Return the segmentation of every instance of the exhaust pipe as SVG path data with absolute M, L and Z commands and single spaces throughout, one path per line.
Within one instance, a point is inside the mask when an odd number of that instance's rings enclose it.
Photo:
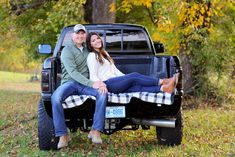
M 159 127 L 174 128 L 175 128 L 176 120 L 170 120 L 154 119 L 142 119 L 132 118 L 132 122 L 136 124 L 143 125 L 155 126 Z

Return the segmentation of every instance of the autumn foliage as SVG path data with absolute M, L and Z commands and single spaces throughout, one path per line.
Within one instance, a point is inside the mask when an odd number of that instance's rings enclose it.
M 171 54 L 180 56 L 184 70 L 184 85 L 185 93 L 196 95 L 201 95 L 205 98 L 220 99 L 217 95 L 222 95 L 223 98 L 227 96 L 233 86 L 225 83 L 232 77 L 230 77 L 234 72 L 235 46 L 235 2 L 230 0 L 161 0 L 115 0 L 110 6 L 110 10 L 107 11 L 116 13 L 116 22 L 123 23 L 143 24 L 148 30 L 153 40 L 163 42 L 167 51 L 166 54 Z M 21 71 L 37 67 L 42 60 L 37 53 L 37 45 L 40 43 L 48 43 L 54 46 L 62 27 L 77 23 L 86 23 L 84 16 L 85 10 L 84 6 L 89 0 L 82 0 L 68 1 L 64 0 L 56 1 L 29 1 L 24 0 L 20 1 L 16 0 L 14 1 L 8 0 L 6 1 L 1 1 L 0 12 L 0 18 L 1 22 L 0 29 L 0 70 Z

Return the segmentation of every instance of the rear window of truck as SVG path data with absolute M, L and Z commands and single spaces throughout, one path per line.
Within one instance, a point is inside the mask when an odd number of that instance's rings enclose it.
M 149 52 L 151 51 L 150 46 L 150 44 L 148 40 L 146 32 L 145 32 L 142 30 L 138 30 L 118 29 L 111 29 L 99 30 L 101 29 L 93 30 L 89 30 L 88 28 L 88 32 L 97 32 L 101 37 L 104 43 L 104 45 L 105 49 L 109 52 Z M 65 46 L 67 42 L 71 40 L 71 35 L 72 31 L 70 29 L 65 35 L 62 43 L 62 47 L 64 47 Z

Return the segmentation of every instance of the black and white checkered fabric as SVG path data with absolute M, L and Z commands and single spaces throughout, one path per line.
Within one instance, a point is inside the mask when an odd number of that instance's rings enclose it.
M 141 99 L 142 101 L 154 103 L 158 104 L 162 104 L 169 105 L 173 104 L 173 94 L 165 93 L 159 92 L 161 93 L 157 93 L 139 92 L 136 92 L 132 93 L 119 93 L 121 94 L 108 93 L 108 102 L 123 104 L 126 104 L 130 102 L 133 97 Z M 88 98 L 95 100 L 95 98 L 94 96 L 86 95 L 73 95 L 66 98 L 66 99 L 62 105 L 63 105 L 63 108 L 72 108 L 83 104 Z

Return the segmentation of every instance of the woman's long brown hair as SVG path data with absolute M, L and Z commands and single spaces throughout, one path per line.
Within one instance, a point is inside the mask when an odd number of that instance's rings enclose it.
M 110 63 L 114 63 L 113 59 L 110 57 L 103 47 L 103 42 L 101 38 L 98 33 L 94 32 L 90 32 L 87 37 L 86 41 L 88 50 L 94 52 L 96 55 L 97 60 L 98 60 L 102 65 L 104 62 L 103 58 L 107 59 Z M 95 35 L 100 39 L 101 39 L 101 45 L 102 43 L 100 50 L 99 48 L 99 52 L 96 51 L 91 45 L 91 38 L 94 34 Z

